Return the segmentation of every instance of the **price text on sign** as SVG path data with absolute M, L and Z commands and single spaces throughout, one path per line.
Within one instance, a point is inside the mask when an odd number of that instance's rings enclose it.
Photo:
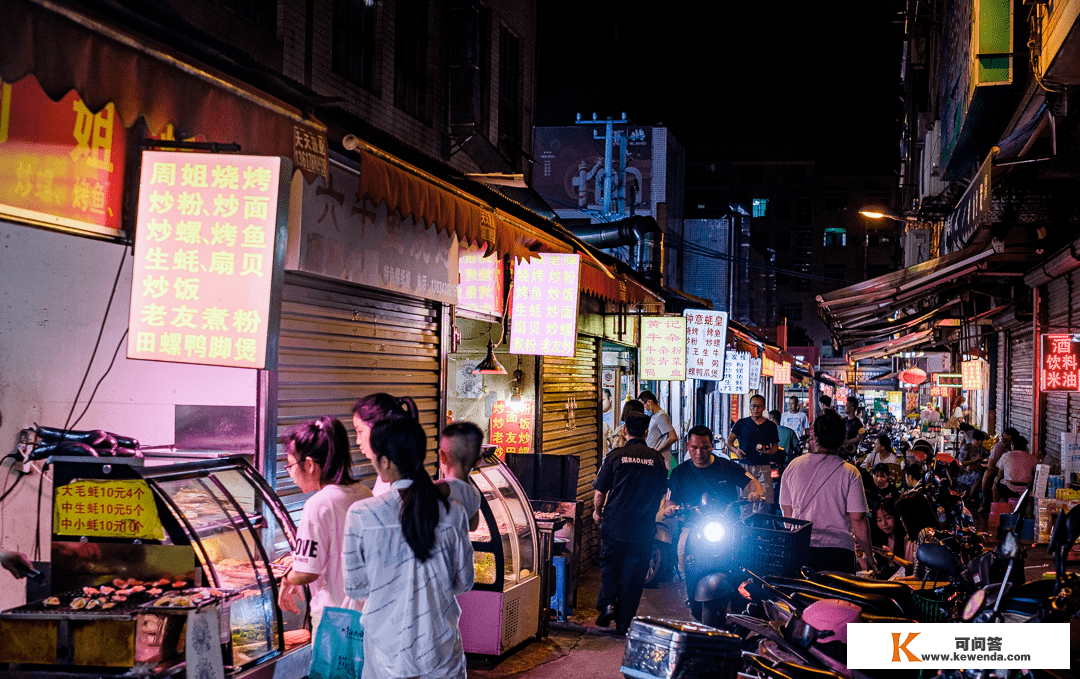
M 645 380 L 676 381 L 684 381 L 687 375 L 686 368 L 687 335 L 686 318 L 674 316 L 644 316 L 642 320 L 642 329 L 640 345 L 641 357 L 641 378 Z
M 535 420 L 534 415 L 534 404 L 530 402 L 522 402 L 519 407 L 511 408 L 506 401 L 495 401 L 492 410 L 490 432 L 490 443 L 498 446 L 498 454 L 511 453 L 530 454 Z
M 686 346 L 687 356 L 687 377 L 703 380 L 721 380 L 724 376 L 725 357 L 728 317 L 726 312 L 698 310 L 686 310 L 684 314 L 686 321 L 687 342 Z
M 574 357 L 576 345 L 580 263 L 579 255 L 546 253 L 529 261 L 516 263 L 514 271 L 510 350 L 511 354 L 540 355 Z
M 1080 391 L 1080 334 L 1042 334 L 1041 339 L 1040 366 L 1041 379 L 1040 383 L 1042 391 Z
M 164 533 L 154 500 L 153 492 L 144 480 L 76 480 L 55 489 L 53 528 L 54 534 L 99 537 L 164 540 Z
M 145 152 L 143 158 L 136 236 L 127 354 L 128 358 L 263 369 L 266 364 L 266 349 L 277 226 L 281 158 L 168 152 Z

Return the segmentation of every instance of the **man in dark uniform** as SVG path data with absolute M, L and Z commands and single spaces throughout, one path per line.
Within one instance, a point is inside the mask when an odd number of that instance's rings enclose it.
M 625 634 L 637 610 L 643 589 L 655 533 L 655 516 L 666 491 L 667 474 L 662 455 L 647 445 L 644 437 L 649 427 L 650 418 L 645 414 L 633 413 L 627 417 L 625 424 L 629 440 L 625 446 L 612 450 L 604 461 L 594 483 L 594 519 L 600 528 L 601 544 L 599 558 L 601 569 L 601 587 L 597 602 L 600 613 L 595 623 L 606 628 L 615 620 L 617 634 Z

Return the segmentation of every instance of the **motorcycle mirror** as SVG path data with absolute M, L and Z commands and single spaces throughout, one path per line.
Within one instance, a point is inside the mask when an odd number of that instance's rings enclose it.
M 984 606 L 988 591 L 984 588 L 976 591 L 968 599 L 962 612 L 962 619 L 966 622 L 970 622 Z
M 931 543 L 920 545 L 917 552 L 917 557 L 920 562 L 929 568 L 951 576 L 956 576 L 956 565 L 953 553 L 946 546 L 939 544 Z
M 1020 554 L 1020 546 L 1014 531 L 1010 528 L 1006 533 L 1000 547 L 1002 557 L 1008 559 L 1014 559 Z

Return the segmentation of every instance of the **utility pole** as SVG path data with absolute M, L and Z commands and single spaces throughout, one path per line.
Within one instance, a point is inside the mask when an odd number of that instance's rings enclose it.
M 594 111 L 591 120 L 582 120 L 580 112 L 577 115 L 576 124 L 605 126 L 604 136 L 600 136 L 597 130 L 593 130 L 593 139 L 598 140 L 603 139 L 605 148 L 603 193 L 602 200 L 602 210 L 605 215 L 611 214 L 611 200 L 613 173 L 612 168 L 613 143 L 617 133 L 613 129 L 615 125 L 627 125 L 629 122 L 624 111 L 620 120 L 614 120 L 609 117 L 601 122 Z M 620 174 L 625 172 L 625 165 L 626 151 L 624 143 L 620 143 L 621 150 L 620 157 L 623 161 L 620 165 Z

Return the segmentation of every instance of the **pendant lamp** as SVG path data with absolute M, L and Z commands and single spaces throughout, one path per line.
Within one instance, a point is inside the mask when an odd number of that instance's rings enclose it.
M 504 375 L 508 373 L 503 366 L 499 363 L 494 354 L 493 349 L 493 342 L 489 340 L 487 346 L 487 352 L 484 358 L 472 371 L 473 374 L 493 374 Z

